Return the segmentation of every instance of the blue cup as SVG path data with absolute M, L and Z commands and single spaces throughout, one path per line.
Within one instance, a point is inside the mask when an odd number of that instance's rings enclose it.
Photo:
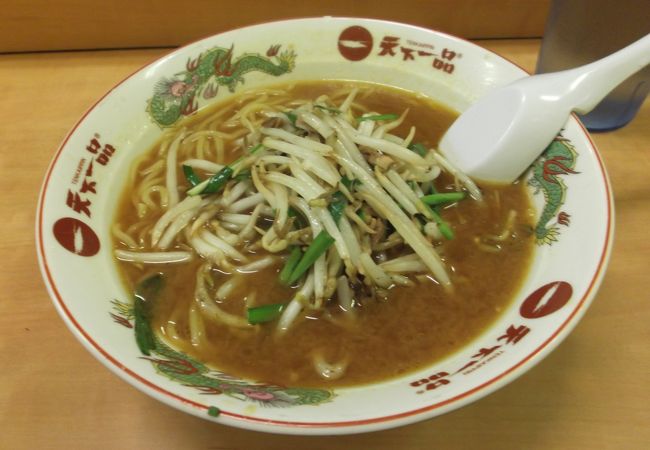
M 551 4 L 536 70 L 537 73 L 553 72 L 573 68 L 592 62 L 608 55 L 626 46 L 650 33 L 650 0 L 554 0 Z M 646 67 L 629 78 L 614 90 L 589 113 L 578 117 L 590 131 L 605 131 L 622 127 L 634 118 L 650 90 L 650 67 Z

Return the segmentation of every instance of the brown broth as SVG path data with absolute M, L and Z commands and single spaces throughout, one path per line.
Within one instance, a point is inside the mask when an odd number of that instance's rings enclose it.
M 419 280 L 413 288 L 398 287 L 391 289 L 387 300 L 364 301 L 351 322 L 336 308 L 328 308 L 334 322 L 316 314 L 301 321 L 282 337 L 275 336 L 275 323 L 252 327 L 248 331 L 206 322 L 209 345 L 199 348 L 190 344 L 187 313 L 194 296 L 195 274 L 201 262 L 153 268 L 117 263 L 130 289 L 147 273 L 159 271 L 165 274 L 166 286 L 154 318 L 155 329 L 164 330 L 167 320 L 175 321 L 181 340 L 172 340 L 173 345 L 197 359 L 230 374 L 257 381 L 297 386 L 348 386 L 388 379 L 419 369 L 456 351 L 468 343 L 490 325 L 509 304 L 528 269 L 533 250 L 531 205 L 522 182 L 507 186 L 480 185 L 486 200 L 483 204 L 468 199 L 442 210 L 442 216 L 454 228 L 456 239 L 444 242 L 438 249 L 450 270 L 454 290 L 450 293 L 429 279 Z M 372 84 L 372 91 L 361 96 L 360 101 L 370 110 L 382 113 L 399 113 L 410 107 L 408 119 L 394 134 L 405 135 L 412 124 L 418 128 L 415 141 L 434 146 L 456 115 L 422 96 Z M 246 276 L 246 282 L 220 307 L 232 313 L 244 314 L 243 297 L 255 289 L 258 305 L 285 302 L 291 298 L 293 290 L 279 285 L 277 278 L 280 267 L 276 266 Z M 516 211 L 515 238 L 500 243 L 501 250 L 493 253 L 479 250 L 475 237 L 500 234 L 510 210 Z M 349 363 L 345 375 L 337 380 L 326 381 L 315 372 L 311 357 L 313 350 L 322 352 L 326 360 L 333 362 L 345 358 Z M 293 87 L 293 97 L 311 99 L 350 83 L 323 81 L 298 84 Z M 116 221 L 128 225 L 138 221 L 129 193 L 125 193 Z M 439 190 L 453 183 L 453 180 L 444 177 L 435 182 Z M 217 285 L 226 280 L 229 275 L 213 271 L 213 278 Z M 206 115 L 202 113 L 185 124 L 190 126 Z M 158 158 L 152 150 L 150 159 Z

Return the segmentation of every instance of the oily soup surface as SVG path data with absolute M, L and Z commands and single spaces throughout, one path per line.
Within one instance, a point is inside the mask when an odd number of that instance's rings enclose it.
M 189 333 L 188 312 L 193 302 L 196 276 L 202 261 L 199 257 L 186 264 L 139 265 L 117 262 L 130 292 L 145 275 L 157 272 L 164 273 L 165 285 L 154 312 L 153 327 L 167 342 L 195 358 L 229 374 L 258 381 L 297 386 L 346 386 L 388 379 L 421 368 L 457 350 L 479 334 L 507 307 L 528 269 L 533 250 L 531 205 L 522 182 L 507 186 L 480 185 L 485 197 L 483 204 L 468 198 L 441 210 L 442 217 L 454 228 L 455 239 L 443 242 L 438 249 L 451 276 L 454 291 L 448 292 L 430 279 L 419 277 L 414 287 L 393 287 L 385 300 L 362 300 L 352 319 L 345 317 L 336 306 L 329 308 L 332 320 L 326 320 L 317 313 L 302 319 L 282 337 L 276 336 L 274 323 L 252 326 L 248 329 L 238 329 L 205 320 L 206 341 L 200 346 L 192 346 Z M 412 93 L 375 85 L 355 84 L 362 88 L 357 100 L 371 112 L 400 114 L 409 107 L 407 119 L 393 134 L 404 137 L 414 125 L 417 131 L 414 141 L 434 146 L 455 118 L 454 113 Z M 295 291 L 278 283 L 279 263 L 257 272 L 243 275 L 246 280 L 219 305 L 225 311 L 244 316 L 245 300 L 254 292 L 255 306 L 289 301 Z M 152 224 L 161 216 L 162 210 L 139 219 L 132 198 L 133 181 L 138 182 L 145 176 L 136 174 L 127 186 L 115 220 L 124 229 L 144 221 Z M 352 84 L 347 82 L 321 81 L 281 87 L 289 92 L 288 99 L 312 99 Z M 344 376 L 336 380 L 325 380 L 315 372 L 311 356 L 316 350 L 328 361 L 344 361 L 348 364 Z M 183 122 L 189 129 L 220 109 L 237 108 L 237 97 Z M 517 213 L 510 237 L 502 241 L 484 241 L 485 236 L 497 236 L 502 233 L 511 210 Z M 163 159 L 157 144 L 136 167 L 146 167 Z M 454 179 L 439 177 L 435 184 L 439 192 L 453 188 Z M 233 275 L 213 270 L 213 284 L 217 287 Z M 169 322 L 175 323 L 176 336 L 171 336 L 165 331 Z M 180 169 L 177 175 L 183 191 L 187 187 Z M 228 162 L 239 156 L 226 153 Z M 116 247 L 124 247 L 116 238 Z

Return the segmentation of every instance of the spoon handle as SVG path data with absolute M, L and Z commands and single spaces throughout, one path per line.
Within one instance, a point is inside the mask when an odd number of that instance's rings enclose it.
M 581 114 L 587 113 L 596 107 L 600 101 L 604 98 L 615 88 L 626 79 L 650 63 L 650 33 L 639 40 L 620 50 L 598 61 L 570 70 L 574 82 L 571 88 L 575 95 L 574 99 L 574 110 Z

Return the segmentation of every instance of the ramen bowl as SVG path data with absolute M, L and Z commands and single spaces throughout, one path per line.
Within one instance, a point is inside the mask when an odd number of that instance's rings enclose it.
M 39 262 L 46 285 L 59 314 L 79 341 L 112 372 L 147 394 L 175 408 L 221 424 L 267 432 L 297 434 L 342 434 L 380 430 L 431 418 L 467 404 L 489 394 L 530 369 L 562 341 L 585 313 L 603 276 L 612 242 L 613 212 L 610 188 L 601 159 L 581 124 L 572 116 L 558 137 L 524 176 L 535 211 L 533 261 L 510 304 L 491 325 L 460 349 L 427 367 L 381 382 L 343 388 L 286 386 L 261 383 L 208 366 L 176 349 L 161 346 L 144 355 L 134 339 L 133 293 L 125 289 L 114 259 L 111 224 L 132 163 L 160 138 L 166 127 L 215 103 L 252 88 L 309 80 L 336 79 L 379 83 L 421 93 L 459 112 L 494 87 L 528 75 L 523 70 L 499 56 L 462 39 L 426 29 L 384 21 L 327 17 L 268 23 L 219 34 L 178 49 L 128 77 L 97 102 L 74 127 L 56 153 L 46 175 L 40 197 L 36 227 Z M 192 75 L 210 52 L 222 58 L 201 78 Z M 169 95 L 159 99 L 161 84 Z

